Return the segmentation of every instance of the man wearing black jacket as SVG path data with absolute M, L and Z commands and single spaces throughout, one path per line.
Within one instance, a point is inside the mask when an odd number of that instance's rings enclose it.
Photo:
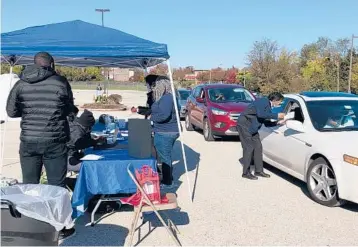
M 265 120 L 275 119 L 273 120 L 283 119 L 286 115 L 283 113 L 273 113 L 271 109 L 274 107 L 278 107 L 282 102 L 284 98 L 282 94 L 275 92 L 277 93 L 272 93 L 266 98 L 260 98 L 258 99 L 248 106 L 246 110 L 239 117 L 237 122 L 237 126 L 243 151 L 243 156 L 242 160 L 243 166 L 243 172 L 242 177 L 253 180 L 258 180 L 257 175 L 258 176 L 267 178 L 271 176 L 263 171 L 263 157 L 261 140 L 258 132 Z M 252 175 L 250 171 L 250 166 L 253 160 L 255 167 L 255 175 Z
M 69 126 L 67 118 L 73 110 L 74 104 L 72 91 L 70 85 L 66 79 L 55 72 L 54 64 L 54 60 L 51 55 L 45 52 L 40 52 L 34 56 L 34 65 L 27 66 L 22 73 L 19 80 L 12 89 L 7 100 L 6 110 L 9 117 L 14 118 L 21 117 L 21 131 L 20 140 L 21 140 L 19 153 L 23 179 L 23 183 L 34 184 L 38 184 L 40 180 L 42 166 L 45 166 L 49 185 L 65 187 L 65 179 L 67 171 L 67 150 L 66 143 L 69 139 Z

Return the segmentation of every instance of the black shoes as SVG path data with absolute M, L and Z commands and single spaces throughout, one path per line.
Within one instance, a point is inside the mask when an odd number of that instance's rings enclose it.
M 265 173 L 266 172 L 255 172 L 253 176 L 249 171 L 249 173 L 243 174 L 242 177 L 247 179 L 254 180 L 258 180 L 258 177 L 269 178 L 270 178 L 270 175 Z
M 255 176 L 250 173 L 245 173 L 247 174 L 243 174 L 242 177 L 247 179 L 254 180 L 258 180 L 258 177 Z
M 263 177 L 266 178 L 270 178 L 270 175 L 264 172 L 255 172 L 254 175 L 257 176 Z
M 60 231 L 59 238 L 59 240 L 64 240 L 74 236 L 75 234 L 75 229 L 74 227 L 69 229 L 64 229 Z

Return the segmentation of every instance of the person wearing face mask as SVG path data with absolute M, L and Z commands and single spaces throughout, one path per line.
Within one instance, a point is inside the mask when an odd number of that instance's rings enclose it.
M 258 176 L 267 178 L 271 176 L 263 171 L 263 162 L 262 145 L 259 134 L 258 132 L 265 120 L 275 119 L 276 120 L 285 119 L 285 113 L 273 113 L 272 108 L 280 106 L 284 98 L 282 94 L 277 92 L 269 94 L 268 98 L 263 97 L 258 99 L 249 105 L 243 113 L 238 117 L 237 126 L 243 151 L 243 156 L 242 160 L 243 168 L 243 172 L 242 177 L 253 180 L 257 180 Z M 250 171 L 250 166 L 253 160 L 255 167 L 255 171 L 254 176 Z M 279 124 L 285 123 L 282 120 Z
M 138 106 L 137 114 L 144 115 L 146 120 L 150 115 L 151 113 L 151 106 L 153 105 L 154 101 L 153 92 L 153 88 L 155 85 L 156 80 L 160 77 L 158 75 L 150 74 L 145 77 L 145 79 L 147 90 L 147 98 L 146 107 L 140 106 Z

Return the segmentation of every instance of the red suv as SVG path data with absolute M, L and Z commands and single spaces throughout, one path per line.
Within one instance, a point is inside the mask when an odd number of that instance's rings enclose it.
M 199 85 L 193 89 L 191 94 L 187 100 L 186 107 L 185 125 L 187 130 L 191 132 L 194 128 L 203 129 L 204 137 L 206 141 L 214 141 L 216 137 L 223 136 L 238 136 L 236 125 L 237 120 L 241 112 L 243 112 L 249 104 L 255 100 L 255 97 L 247 90 L 241 86 L 230 84 L 209 84 L 205 85 Z

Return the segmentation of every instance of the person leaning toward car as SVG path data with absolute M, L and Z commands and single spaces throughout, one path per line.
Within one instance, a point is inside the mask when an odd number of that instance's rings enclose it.
M 243 151 L 243 156 L 242 160 L 243 168 L 243 172 L 242 177 L 253 180 L 257 180 L 258 176 L 267 178 L 271 176 L 263 171 L 263 160 L 262 145 L 259 134 L 258 132 L 265 120 L 275 120 L 284 119 L 285 115 L 284 113 L 273 113 L 272 108 L 280 106 L 284 98 L 282 94 L 277 92 L 269 94 L 268 98 L 264 97 L 258 99 L 249 105 L 243 113 L 238 117 L 237 126 Z M 250 166 L 253 160 L 255 171 L 254 176 L 250 171 Z M 283 124 L 283 121 L 279 121 L 278 124 Z

